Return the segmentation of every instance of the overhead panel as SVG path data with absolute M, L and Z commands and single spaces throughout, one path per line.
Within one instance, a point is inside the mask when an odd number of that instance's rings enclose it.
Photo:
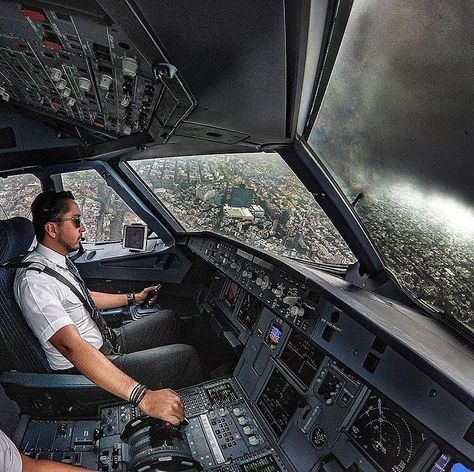
M 104 14 L 103 18 L 66 10 L 41 8 L 2 1 L 2 16 L 0 20 L 0 99 L 101 133 L 113 138 L 146 131 L 149 127 L 163 87 L 162 82 L 155 81 L 152 66 L 141 54 L 123 31 Z

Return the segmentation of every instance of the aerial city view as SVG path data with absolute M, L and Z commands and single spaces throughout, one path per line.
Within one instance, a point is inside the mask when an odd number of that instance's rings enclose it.
M 84 240 L 91 243 L 109 241 L 121 241 L 123 224 L 128 224 L 141 221 L 106 183 L 96 170 L 86 170 L 63 175 L 63 181 L 64 189 L 72 191 L 80 208 L 86 230 L 84 234 Z M 0 220 L 17 216 L 22 216 L 31 219 L 31 213 L 30 206 L 36 196 L 42 191 L 40 182 L 33 174 L 11 176 L 2 180 L 0 188 Z
M 322 263 L 350 264 L 354 259 L 346 245 L 312 197 L 277 154 L 243 154 L 237 155 L 156 159 L 132 162 L 131 165 L 188 231 L 210 230 L 242 239 L 248 244 L 279 254 Z M 474 258 L 474 232 L 455 231 L 443 212 L 428 213 L 424 198 L 415 198 L 416 192 L 385 185 L 373 188 L 374 192 L 363 197 L 356 209 L 374 242 L 400 283 L 417 297 L 438 311 L 451 315 L 470 329 L 474 329 L 474 279 L 472 262 Z
M 130 162 L 133 168 L 188 231 L 210 230 L 242 240 L 248 244 L 277 254 L 321 263 L 346 265 L 354 261 L 354 257 L 325 214 L 278 154 L 270 153 L 169 158 Z
M 371 199 L 363 200 L 358 211 L 389 265 L 402 285 L 433 307 L 453 316 L 474 331 L 474 266 L 474 231 L 463 231 L 451 224 L 442 211 L 434 211 L 428 207 L 427 202 L 419 199 L 409 198 L 410 194 L 403 198 L 398 191 L 387 191 Z

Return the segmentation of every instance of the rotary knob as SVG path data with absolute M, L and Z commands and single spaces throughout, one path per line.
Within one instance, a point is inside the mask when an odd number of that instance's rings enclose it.
M 243 426 L 247 424 L 247 422 L 248 422 L 246 417 L 242 416 L 241 416 L 237 418 L 238 422 L 241 426 Z
M 254 436 L 249 436 L 249 441 L 250 445 L 255 446 L 259 444 L 260 443 L 259 439 L 256 436 L 252 435 Z
M 100 464 L 105 465 L 109 465 L 111 462 L 111 457 L 108 455 L 102 454 L 99 459 Z
M 64 90 L 66 88 L 67 84 L 66 80 L 65 79 L 61 79 L 56 82 L 56 86 L 58 90 Z
M 284 303 L 290 306 L 293 306 L 297 304 L 299 300 L 299 297 L 297 296 L 292 296 L 290 295 L 285 297 L 284 296 L 283 301 Z
M 272 290 L 276 297 L 280 298 L 283 294 L 284 290 L 283 289 L 283 285 L 280 284 Z
M 303 317 L 305 312 L 304 308 L 300 306 L 295 305 L 290 308 L 290 314 L 293 316 L 299 317 Z
M 264 276 L 261 283 L 261 288 L 264 289 L 270 288 L 270 280 L 268 276 Z
M 61 79 L 62 75 L 62 71 L 59 69 L 55 68 L 51 68 L 50 71 L 50 78 L 54 81 L 58 81 Z
M 137 74 L 138 65 L 137 61 L 133 58 L 127 57 L 123 57 L 122 60 L 122 68 L 124 76 L 127 76 L 132 78 L 136 76 Z
M 208 413 L 208 418 L 212 420 L 216 418 L 216 412 L 214 410 L 210 410 Z
M 231 269 L 238 270 L 236 271 L 240 270 L 241 266 L 238 262 L 234 261 L 231 264 Z
M 106 74 L 103 74 L 100 81 L 99 86 L 102 90 L 107 91 L 109 90 L 111 85 L 113 81 L 113 78 L 110 76 Z
M 245 427 L 244 425 L 243 432 L 247 435 L 251 435 L 253 432 L 253 428 L 251 426 L 247 425 Z
M 89 92 L 91 88 L 91 82 L 88 78 L 84 77 L 79 77 L 79 82 L 78 80 L 79 86 L 79 88 L 85 92 Z
M 228 411 L 224 408 L 220 408 L 218 411 L 219 416 L 223 417 L 226 416 L 227 412 Z
M 130 96 L 126 95 L 122 97 L 121 102 L 120 102 L 122 107 L 126 108 L 130 105 L 131 101 L 131 100 Z

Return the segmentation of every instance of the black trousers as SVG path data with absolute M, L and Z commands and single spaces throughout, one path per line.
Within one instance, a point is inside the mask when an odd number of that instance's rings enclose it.
M 180 343 L 180 333 L 178 320 L 171 310 L 162 310 L 138 320 L 134 321 L 119 328 L 119 336 L 122 354 L 109 356 L 110 360 L 123 371 L 139 382 L 152 389 L 168 388 L 177 389 L 203 382 L 202 369 L 198 354 L 194 348 L 189 345 Z

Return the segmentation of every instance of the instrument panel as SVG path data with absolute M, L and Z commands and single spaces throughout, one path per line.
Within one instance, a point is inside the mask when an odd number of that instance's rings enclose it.
M 235 377 L 257 409 L 257 415 L 269 430 L 277 449 L 295 470 L 340 470 L 386 472 L 450 470 L 471 470 L 461 461 L 457 461 L 449 455 L 442 439 L 430 427 L 416 419 L 419 408 L 410 408 L 414 400 L 405 400 L 403 394 L 390 397 L 390 387 L 394 382 L 380 374 L 385 359 L 391 356 L 396 369 L 400 368 L 405 390 L 411 380 L 415 385 L 423 376 L 413 365 L 408 367 L 407 361 L 398 363 L 390 346 L 345 314 L 343 309 L 328 301 L 326 294 L 310 279 L 282 264 L 245 251 L 226 241 L 209 238 L 191 238 L 188 244 L 190 248 L 218 270 L 208 297 L 208 304 L 235 327 L 237 336 L 245 347 L 236 369 Z M 430 380 L 432 398 L 442 390 Z M 409 396 L 420 397 L 415 391 L 409 391 Z M 252 315 L 247 319 L 250 305 Z M 457 450 L 460 443 L 452 443 Z M 408 374 L 411 368 L 416 375 Z

